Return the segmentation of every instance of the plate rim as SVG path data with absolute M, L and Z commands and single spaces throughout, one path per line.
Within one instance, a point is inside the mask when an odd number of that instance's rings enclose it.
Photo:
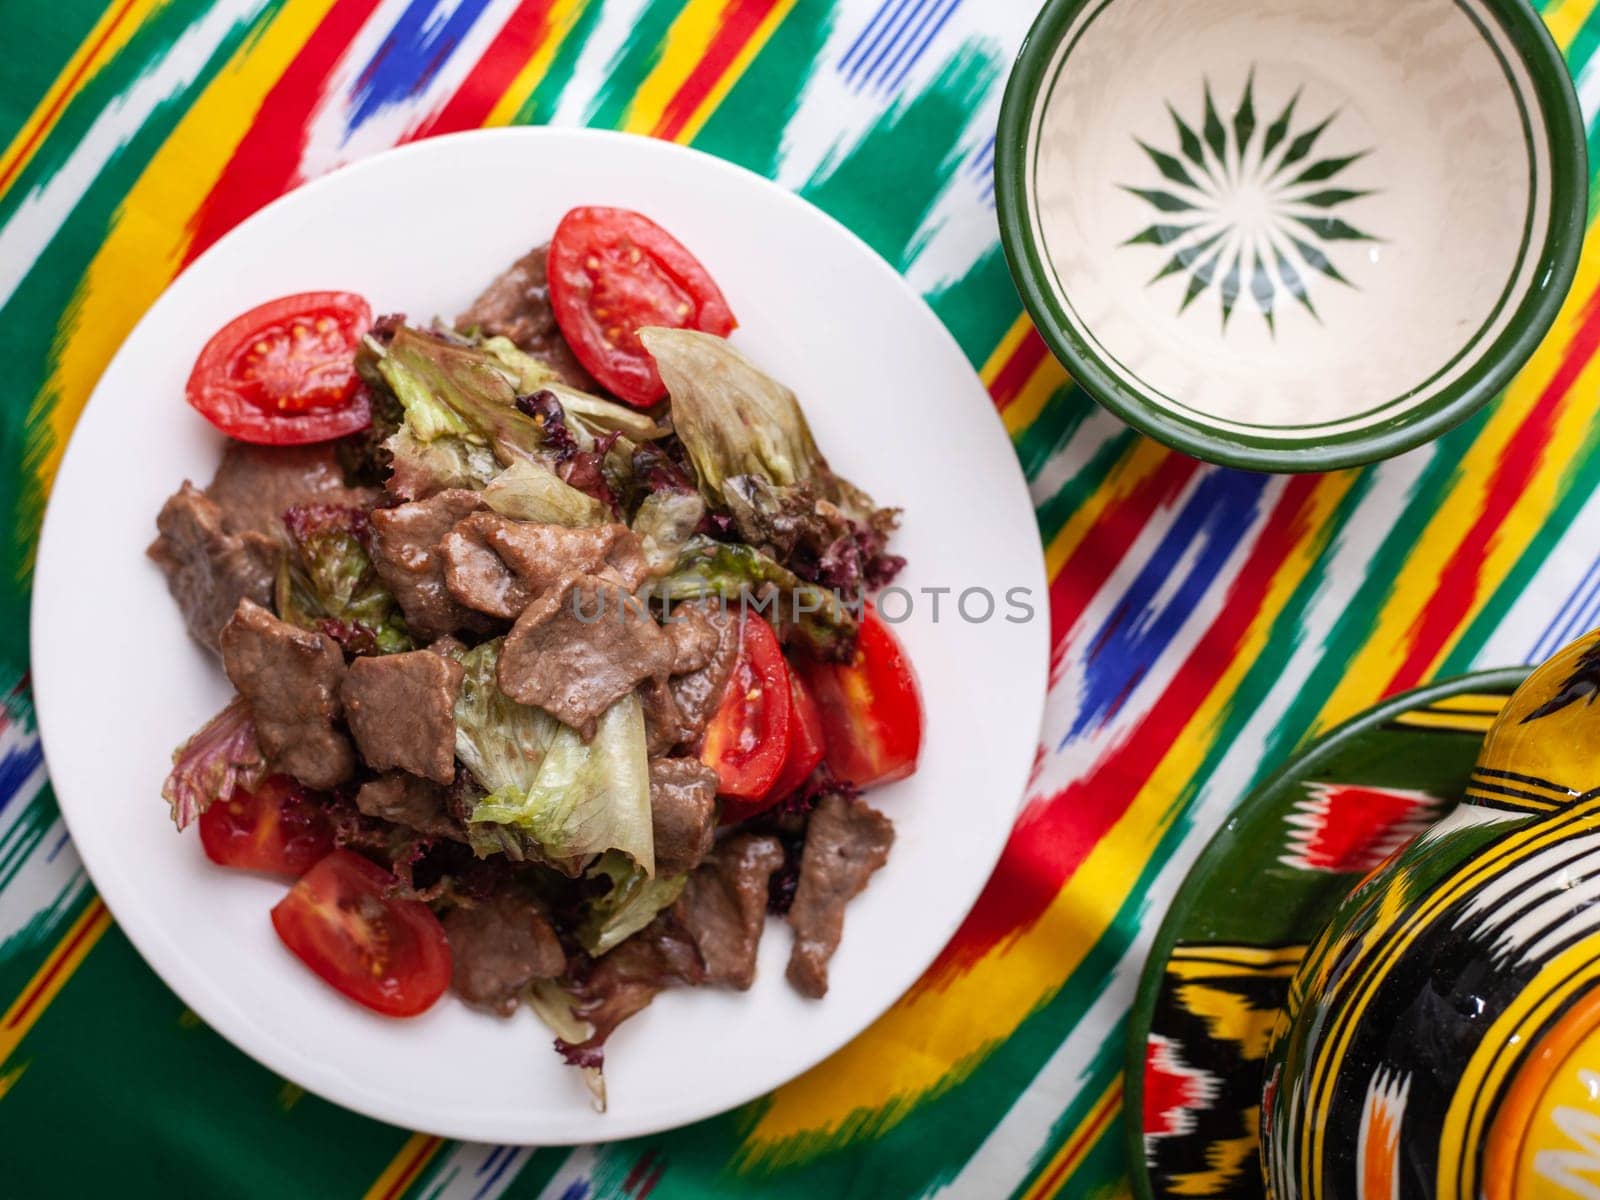
M 1540 118 L 1539 128 L 1551 148 L 1550 223 L 1543 244 L 1526 252 L 1539 260 L 1532 285 L 1506 326 L 1459 379 L 1417 408 L 1367 427 L 1310 442 L 1228 432 L 1169 411 L 1118 379 L 1060 312 L 1047 280 L 1041 249 L 1030 236 L 1027 209 L 1027 142 L 1034 104 L 1061 34 L 1082 8 L 1115 0 L 1047 0 L 1021 44 L 1002 100 L 996 145 L 996 196 L 1002 247 L 1023 302 L 1045 343 L 1086 391 L 1121 420 L 1165 445 L 1218 465 L 1277 473 L 1321 472 L 1371 464 L 1433 441 L 1468 418 L 1500 393 L 1527 362 L 1556 321 L 1575 278 L 1587 223 L 1589 184 L 1587 135 L 1573 79 L 1543 18 L 1522 0 L 1479 0 L 1500 24 L 1529 75 Z
M 1533 666 L 1515 666 L 1462 673 L 1399 693 L 1365 709 L 1301 745 L 1239 801 L 1196 858 L 1180 884 L 1157 929 L 1143 966 L 1129 1015 L 1123 1060 L 1125 1148 L 1130 1160 L 1130 1176 L 1136 1200 L 1166 1200 L 1154 1192 L 1145 1155 L 1143 1116 L 1145 1056 L 1149 1032 L 1165 971 L 1183 925 L 1195 909 L 1199 883 L 1225 865 L 1231 855 L 1236 823 L 1268 811 L 1277 790 L 1353 739 L 1403 713 L 1437 700 L 1465 692 L 1505 689 L 1509 693 L 1532 673 Z
M 697 148 L 616 130 L 539 125 L 516 125 L 456 131 L 383 150 L 340 166 L 283 193 L 226 232 L 166 284 L 108 359 L 65 444 L 40 524 L 29 601 L 29 663 L 40 662 L 39 580 L 56 559 L 51 531 L 57 507 L 55 486 L 73 455 L 76 432 L 126 352 L 167 297 L 189 271 L 242 236 L 256 217 L 287 201 L 397 158 L 443 153 L 457 141 L 536 141 L 547 139 L 625 143 L 646 154 L 697 160 L 701 168 L 746 178 L 780 203 L 824 222 L 919 308 L 930 338 L 942 338 L 982 388 L 977 371 L 955 337 L 922 294 L 871 245 L 826 210 L 757 171 Z M 997 836 L 992 861 L 972 899 L 953 917 L 915 973 L 895 985 L 845 1037 L 819 1040 L 820 1050 L 779 1080 L 732 1099 L 622 1124 L 609 1113 L 602 1128 L 555 1136 L 509 1136 L 447 1121 L 417 1122 L 393 1108 L 348 1103 L 299 1078 L 293 1062 L 287 1070 L 272 1057 L 275 1044 L 248 1031 L 249 1045 L 223 1026 L 208 1000 L 192 1009 L 232 1047 L 271 1072 L 293 1080 L 331 1104 L 392 1126 L 461 1141 L 490 1141 L 529 1146 L 573 1146 L 648 1136 L 725 1114 L 795 1080 L 854 1041 L 915 986 L 960 927 L 998 864 L 1010 832 Z M 146 966 L 186 1005 L 192 1003 L 156 964 L 164 956 L 147 953 L 153 936 L 124 923 L 117 913 L 123 897 L 114 904 L 96 880 L 90 860 L 103 861 L 100 853 L 83 854 L 83 843 L 73 833 L 71 818 L 57 793 L 58 808 L 92 885 Z M 1035 744 L 1042 729 L 1048 695 L 1050 630 L 1047 621 L 1037 621 L 1033 649 L 1019 683 L 1034 715 L 1028 722 Z M 36 674 L 33 681 L 36 720 L 48 777 L 52 738 L 50 731 L 71 722 L 54 719 L 59 710 L 46 699 L 52 689 Z M 1026 541 L 1038 551 L 1018 566 L 1037 595 L 1047 596 L 1049 583 L 1042 537 L 1035 520 L 1029 520 Z M 1017 762 L 1018 796 L 1002 805 L 1006 830 L 1013 828 L 1026 802 L 1031 763 Z M 1017 459 L 1011 485 L 1034 515 L 1021 462 Z M 983 409 L 1009 446 L 999 414 L 988 405 Z

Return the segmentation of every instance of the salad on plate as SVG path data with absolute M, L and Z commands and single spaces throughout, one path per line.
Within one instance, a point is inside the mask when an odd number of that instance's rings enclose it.
M 793 394 L 728 343 L 735 316 L 705 268 L 671 235 L 638 212 L 588 206 L 568 211 L 549 240 L 514 263 L 451 323 L 381 316 L 350 292 L 306 292 L 266 302 L 223 326 L 200 351 L 186 399 L 230 439 L 207 486 L 186 481 L 161 509 L 150 550 L 194 639 L 217 655 L 236 696 L 178 750 L 162 791 L 180 831 L 192 824 L 214 863 L 294 879 L 269 919 L 287 949 L 347 998 L 390 1017 L 419 1015 L 452 989 L 469 1006 L 508 1017 L 525 1004 L 554 1030 L 556 1050 L 585 1072 L 601 1106 L 604 1045 L 616 1027 L 668 986 L 750 987 L 769 912 L 792 927 L 788 980 L 805 996 L 822 998 L 848 904 L 888 857 L 893 827 L 860 793 L 913 772 L 922 741 L 922 706 L 908 657 L 869 599 L 904 566 L 887 545 L 900 516 L 830 469 Z

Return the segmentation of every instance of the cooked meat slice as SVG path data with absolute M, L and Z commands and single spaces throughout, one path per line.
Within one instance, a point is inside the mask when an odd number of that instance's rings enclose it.
M 683 742 L 691 742 L 702 735 L 721 702 L 722 696 L 738 655 L 738 618 L 715 600 L 698 600 L 679 605 L 674 611 L 674 616 L 684 616 L 690 612 L 697 613 L 717 631 L 718 641 L 710 660 L 702 667 L 672 678 L 671 685 L 684 733 Z
M 658 679 L 650 679 L 641 683 L 638 690 L 642 707 L 646 734 L 647 754 L 652 758 L 663 756 L 686 739 L 688 732 L 684 725 L 669 683 Z
M 675 608 L 664 626 L 674 645 L 673 675 L 682 675 L 701 670 L 711 663 L 717 652 L 721 639 L 720 630 L 708 616 L 705 608 L 698 604 L 686 603 Z
M 621 1022 L 646 1007 L 657 993 L 678 982 L 692 986 L 705 982 L 705 970 L 691 937 L 666 912 L 597 960 L 578 960 L 573 981 L 567 986 L 575 1000 L 574 1013 L 593 1028 L 592 1037 L 575 1045 L 558 1039 L 557 1048 L 573 1066 L 601 1067 L 605 1041 Z
M 715 771 L 695 758 L 655 759 L 649 765 L 656 872 L 661 875 L 678 874 L 695 869 L 710 851 L 714 837 L 717 816 L 716 797 L 718 778 Z
M 226 527 L 232 532 L 254 531 L 281 539 L 285 537 L 281 514 L 290 507 L 311 504 L 325 504 L 370 509 L 382 494 L 376 489 L 346 487 L 334 444 L 328 443 L 300 446 L 263 446 L 229 441 L 216 474 L 206 492 L 223 510 Z
M 864 889 L 871 875 L 885 863 L 894 836 L 890 820 L 857 798 L 832 793 L 823 797 L 810 817 L 802 852 L 798 886 L 787 918 L 796 936 L 786 976 L 803 995 L 815 998 L 825 995 L 828 987 L 828 964 L 841 939 L 846 904 Z
M 276 539 L 255 531 L 228 532 L 223 512 L 215 501 L 186 481 L 178 492 L 167 500 L 157 517 L 158 536 L 146 552 L 167 576 L 168 588 L 182 612 L 191 636 L 216 652 L 219 633 L 244 597 L 263 607 L 272 603 L 274 582 L 284 549 Z
M 784 863 L 784 853 L 776 837 L 741 833 L 722 842 L 703 864 L 691 873 L 673 911 L 675 916 L 694 940 L 707 969 L 707 981 L 747 990 L 754 980 L 758 946 L 765 922 L 770 876 Z
M 476 492 L 450 488 L 424 500 L 373 511 L 371 518 L 373 534 L 371 553 L 375 568 L 400 605 L 411 633 L 424 641 L 464 629 L 485 633 L 489 627 L 484 617 L 461 606 L 448 591 L 444 579 L 444 560 L 439 551 L 441 541 L 460 520 L 485 506 Z
M 457 659 L 468 648 L 461 640 L 448 634 L 431 641 L 425 648 L 430 652 L 451 659 Z
M 330 789 L 348 780 L 355 770 L 355 754 L 346 735 L 334 726 L 342 711 L 338 692 L 346 671 L 343 654 L 332 638 L 285 623 L 246 597 L 223 628 L 219 638 L 225 673 L 250 707 L 260 745 L 274 769 L 291 775 L 312 788 Z
M 465 518 L 455 526 L 442 542 L 446 583 L 454 597 L 464 605 L 500 618 L 515 619 L 531 599 L 571 573 L 578 572 L 613 582 L 630 592 L 638 588 L 647 574 L 640 540 L 628 527 L 615 524 L 590 528 L 569 528 L 558 525 L 519 521 L 493 513 L 479 512 Z
M 496 672 L 501 691 L 520 703 L 538 706 L 590 737 L 596 717 L 646 678 L 665 678 L 673 662 L 671 642 L 656 623 L 620 588 L 595 577 L 572 573 L 547 590 L 524 610 L 504 643 Z
M 452 985 L 457 993 L 469 1005 L 507 1016 L 515 1011 L 521 991 L 534 980 L 554 978 L 565 972 L 565 956 L 555 932 L 533 898 L 516 886 L 502 886 L 478 905 L 453 907 L 442 920 L 453 959 Z
M 549 301 L 547 266 L 548 245 L 541 245 L 513 263 L 510 268 L 494 280 L 472 305 L 455 320 L 456 328 L 464 330 L 479 326 L 485 334 L 505 336 L 520 347 L 549 364 L 572 386 L 589 391 L 597 390 L 595 382 L 577 361 L 556 324 Z
M 430 837 L 440 837 L 458 841 L 465 840 L 464 830 L 448 811 L 448 794 L 445 788 L 432 781 L 404 771 L 391 771 L 360 786 L 355 799 L 356 806 L 364 815 L 404 826 Z
M 341 698 L 350 729 L 363 760 L 375 770 L 398 768 L 442 784 L 453 782 L 455 733 L 453 713 L 465 671 L 457 661 L 422 650 L 354 659 L 341 686 Z

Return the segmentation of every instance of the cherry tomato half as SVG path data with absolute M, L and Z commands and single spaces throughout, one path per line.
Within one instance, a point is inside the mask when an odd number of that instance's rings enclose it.
M 788 747 L 784 761 L 777 777 L 765 796 L 755 801 L 724 799 L 720 818 L 726 825 L 757 815 L 788 797 L 808 778 L 822 760 L 826 748 L 820 709 L 809 688 L 792 668 L 789 672 L 791 707 Z
M 354 350 L 372 321 L 370 308 L 361 296 L 342 292 L 315 292 L 285 296 L 261 305 L 231 320 L 208 341 L 195 362 L 186 387 L 187 401 L 224 433 L 243 441 L 271 445 L 305 444 L 329 440 L 370 426 L 370 401 L 354 370 Z
M 650 325 L 697 330 L 725 337 L 737 324 L 721 292 L 699 261 L 664 229 L 635 211 L 604 207 L 581 207 L 570 210 L 555 229 L 548 254 L 549 288 L 554 317 L 581 364 L 605 387 L 629 404 L 646 408 L 662 398 L 666 391 L 653 360 L 638 338 L 637 330 Z
M 761 617 L 748 613 L 741 622 L 739 653 L 717 711 L 706 729 L 700 760 L 718 772 L 720 796 L 755 802 L 766 796 L 778 776 L 787 755 L 791 705 L 788 670 L 772 628 Z
M 321 978 L 349 998 L 387 1016 L 412 1016 L 427 1010 L 447 988 L 452 974 L 451 954 L 442 925 L 425 903 L 390 898 L 385 894 L 395 881 L 390 873 L 350 850 L 335 850 L 312 867 L 271 911 L 271 921 L 281 940 Z
M 201 845 L 210 860 L 224 866 L 300 876 L 334 849 L 332 828 L 323 812 L 310 801 L 309 793 L 296 781 L 287 775 L 273 775 L 252 792 L 236 786 L 230 798 L 213 802 L 198 821 Z
M 914 772 L 922 741 L 923 713 L 917 681 L 902 646 L 870 604 L 864 611 L 854 661 L 844 664 L 807 661 L 801 669 L 819 704 L 827 747 L 825 759 L 834 776 L 862 788 L 903 778 Z

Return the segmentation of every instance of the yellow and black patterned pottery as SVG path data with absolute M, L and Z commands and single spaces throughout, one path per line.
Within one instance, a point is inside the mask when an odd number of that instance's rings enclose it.
M 1464 804 L 1361 882 L 1302 960 L 1270 1040 L 1261 1113 L 1262 1156 L 1269 1193 L 1278 1200 L 1494 1200 L 1600 1196 L 1600 702 L 1600 632 L 1564 649 L 1532 674 L 1511 698 L 1485 740 Z

